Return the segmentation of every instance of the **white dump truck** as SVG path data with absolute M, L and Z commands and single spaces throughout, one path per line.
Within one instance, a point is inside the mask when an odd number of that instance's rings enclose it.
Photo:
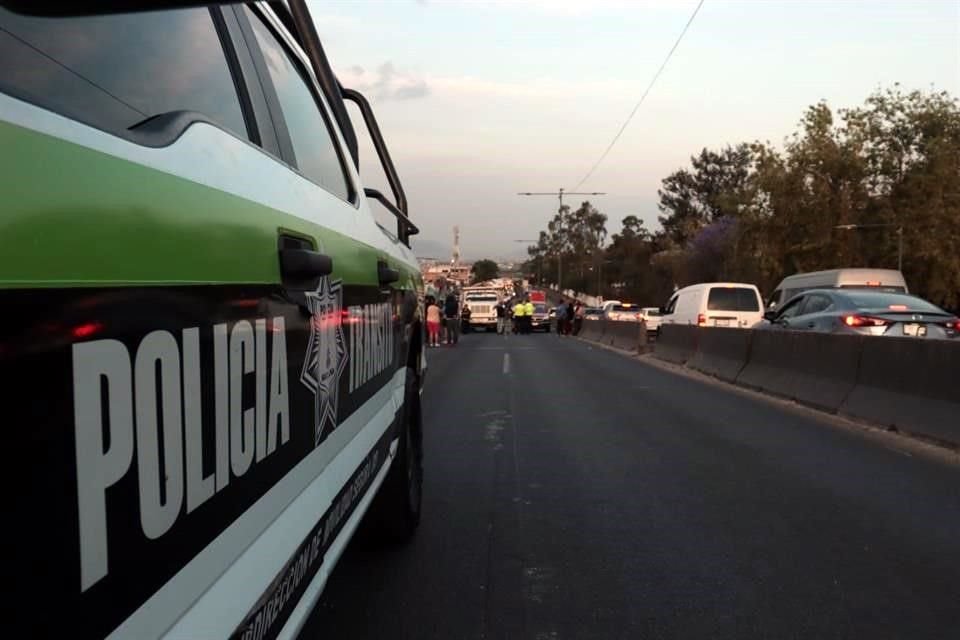
M 500 290 L 488 287 L 478 288 L 467 287 L 463 291 L 464 306 L 470 310 L 470 329 L 477 329 L 484 328 L 488 330 L 496 330 L 497 322 L 496 306 L 502 299 L 502 294 Z

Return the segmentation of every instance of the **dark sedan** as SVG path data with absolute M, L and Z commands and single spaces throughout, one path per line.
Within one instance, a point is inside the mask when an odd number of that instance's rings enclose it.
M 816 289 L 806 291 L 793 297 L 775 311 L 766 312 L 763 322 L 756 328 L 858 334 L 863 335 L 950 339 L 960 335 L 960 318 L 918 297 L 907 294 L 865 290 Z

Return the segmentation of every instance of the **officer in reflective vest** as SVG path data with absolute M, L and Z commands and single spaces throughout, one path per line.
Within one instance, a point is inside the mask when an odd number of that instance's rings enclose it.
M 513 317 L 512 324 L 514 333 L 523 333 L 523 316 L 525 308 L 522 300 L 520 300 L 513 306 Z
M 534 306 L 528 297 L 524 304 L 524 322 L 526 330 L 528 334 L 532 332 L 532 316 L 534 312 Z

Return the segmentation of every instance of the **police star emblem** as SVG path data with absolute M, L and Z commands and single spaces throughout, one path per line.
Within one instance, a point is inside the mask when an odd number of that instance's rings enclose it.
M 345 369 L 347 358 L 341 315 L 342 305 L 342 280 L 332 281 L 327 277 L 322 277 L 315 292 L 305 293 L 307 306 L 311 314 L 310 334 L 300 381 L 314 393 L 315 425 L 315 446 L 319 445 L 327 431 L 336 427 L 340 377 Z

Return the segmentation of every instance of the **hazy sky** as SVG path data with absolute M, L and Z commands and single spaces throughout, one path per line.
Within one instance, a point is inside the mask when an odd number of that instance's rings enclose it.
M 560 0 L 490 1 L 392 0 L 355 2 L 313 1 L 311 7 L 330 60 L 344 84 L 364 91 L 374 107 L 409 198 L 411 215 L 421 228 L 420 239 L 449 245 L 452 225 L 460 225 L 464 257 L 504 256 L 523 252 L 514 239 L 535 238 L 558 207 L 555 199 L 516 196 L 517 191 L 571 190 L 594 164 L 633 107 L 695 7 L 697 0 Z M 662 179 L 700 149 L 759 139 L 778 143 L 794 131 L 805 107 L 824 98 L 833 108 L 859 105 L 872 90 L 899 82 L 907 89 L 936 87 L 960 96 L 960 0 L 851 1 L 707 0 L 657 84 L 610 155 L 581 190 L 610 193 L 592 200 L 609 217 L 608 232 L 615 233 L 624 215 L 639 215 L 651 229 L 657 227 L 656 189 Z M 368 150 L 361 149 L 366 185 L 385 185 Z M 430 255 L 436 245 L 425 241 L 417 253 Z

